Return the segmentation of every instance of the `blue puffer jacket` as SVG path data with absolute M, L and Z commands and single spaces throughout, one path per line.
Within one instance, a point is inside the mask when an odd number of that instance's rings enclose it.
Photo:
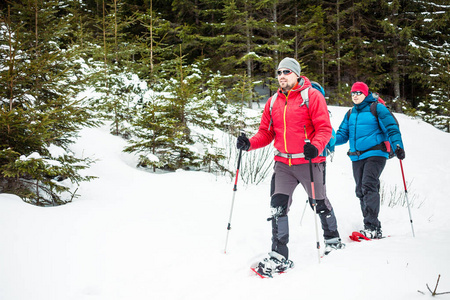
M 380 144 L 385 141 L 390 140 L 391 146 L 395 149 L 398 144 L 403 149 L 401 134 L 397 123 L 393 116 L 383 104 L 377 104 L 377 111 L 379 123 L 370 110 L 370 105 L 377 100 L 370 94 L 359 104 L 355 104 L 348 119 L 346 114 L 336 134 L 336 145 L 341 145 L 349 141 L 350 147 L 350 152 L 363 151 Z M 351 161 L 356 161 L 375 156 L 379 156 L 388 158 L 388 153 L 381 150 L 371 150 L 358 155 L 350 155 Z

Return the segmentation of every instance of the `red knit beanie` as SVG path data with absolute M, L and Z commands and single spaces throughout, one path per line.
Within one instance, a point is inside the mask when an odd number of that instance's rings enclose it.
M 369 88 L 368 87 L 365 83 L 361 82 L 355 82 L 352 87 L 351 90 L 351 92 L 361 91 L 367 97 L 369 92 Z

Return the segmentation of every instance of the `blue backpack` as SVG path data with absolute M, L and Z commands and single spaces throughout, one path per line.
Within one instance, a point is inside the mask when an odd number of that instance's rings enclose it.
M 327 156 L 333 154 L 335 150 L 336 137 L 336 133 L 334 129 L 332 127 L 332 135 L 322 154 L 319 156 Z M 301 91 L 301 95 L 303 100 L 303 105 L 304 103 L 309 110 L 309 91 L 310 87 L 307 88 Z M 314 81 L 311 81 L 312 88 L 314 88 L 320 91 L 325 98 L 325 92 L 322 86 L 318 83 Z M 271 114 L 273 105 L 277 98 L 278 94 L 277 92 L 272 96 L 270 106 L 270 116 Z M 272 124 L 272 117 L 270 121 L 269 128 L 269 130 Z

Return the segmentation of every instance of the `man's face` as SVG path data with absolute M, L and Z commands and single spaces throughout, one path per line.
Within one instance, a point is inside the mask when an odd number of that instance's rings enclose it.
M 298 76 L 293 72 L 290 70 L 285 68 L 281 68 L 280 70 L 279 68 L 277 72 L 278 76 L 278 81 L 281 89 L 285 92 L 287 92 L 293 88 L 296 84 L 298 80 Z

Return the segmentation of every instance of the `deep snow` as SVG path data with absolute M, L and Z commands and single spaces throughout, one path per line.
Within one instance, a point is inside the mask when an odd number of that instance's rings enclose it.
M 441 274 L 438 292 L 450 292 L 450 252 L 449 203 L 450 161 L 446 155 L 450 146 L 450 136 L 419 120 L 398 114 L 406 151 L 404 165 L 416 238 L 412 237 L 407 206 L 388 207 L 387 202 L 382 206 L 380 217 L 384 232 L 391 237 L 382 240 L 358 243 L 348 241 L 348 234 L 363 227 L 358 201 L 355 196 L 350 159 L 345 155 L 349 145 L 337 146 L 333 161 L 327 164 L 328 194 L 336 213 L 341 236 L 347 245 L 346 249 L 334 252 L 318 263 L 315 245 L 314 216 L 308 207 L 301 226 L 300 220 L 307 196 L 300 186 L 296 191 L 290 214 L 290 255 L 296 266 L 292 271 L 272 279 L 261 279 L 251 274 L 249 265 L 260 259 L 270 250 L 269 193 L 269 179 L 259 185 L 245 186 L 238 181 L 227 252 L 223 253 L 233 191 L 232 179 L 201 172 L 181 171 L 163 174 L 154 174 L 135 168 L 136 157 L 121 152 L 126 142 L 109 134 L 106 126 L 94 129 L 84 129 L 72 150 L 80 156 L 87 156 L 99 160 L 86 173 L 100 178 L 81 184 L 78 192 L 82 196 L 66 206 L 41 208 L 29 205 L 12 195 L 0 194 L 0 300 L 165 299 L 335 299 L 431 299 L 426 283 L 433 289 L 437 278 Z M 383 188 L 387 194 L 404 194 L 399 161 L 395 158 L 389 160 L 382 176 Z M 337 129 L 348 108 L 331 106 L 333 127 Z M 449 294 L 437 297 L 450 300 Z

